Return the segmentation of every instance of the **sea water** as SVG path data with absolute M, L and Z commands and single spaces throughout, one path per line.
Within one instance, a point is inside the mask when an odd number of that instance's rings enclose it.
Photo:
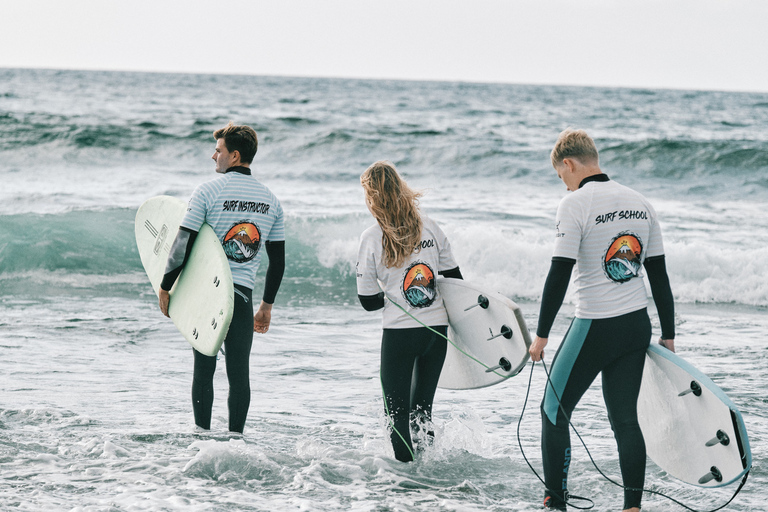
M 709 375 L 742 410 L 755 462 L 749 481 L 728 510 L 766 510 L 768 414 L 768 271 L 768 94 L 393 81 L 27 70 L 0 72 L 0 510 L 98 511 L 166 510 L 203 511 L 523 511 L 539 509 L 544 489 L 526 463 L 541 471 L 539 403 L 546 378 L 539 364 L 533 370 L 527 408 L 521 418 L 532 368 L 494 387 L 469 391 L 438 390 L 435 399 L 436 442 L 412 464 L 397 463 L 388 442 L 379 379 L 380 313 L 366 313 L 357 303 L 353 272 L 359 235 L 373 221 L 364 204 L 358 176 L 374 160 L 391 159 L 413 187 L 425 192 L 420 207 L 444 228 L 466 279 L 505 294 L 518 303 L 533 329 L 553 246 L 555 209 L 566 191 L 548 161 L 557 133 L 568 126 L 586 128 L 596 141 L 605 173 L 649 197 L 659 215 L 675 300 L 678 354 Z M 286 212 L 287 266 L 268 334 L 256 335 L 251 360 L 252 403 L 243 438 L 228 436 L 224 361 L 219 361 L 211 433 L 195 433 L 191 409 L 192 350 L 159 310 L 135 248 L 133 219 L 140 203 L 162 193 L 186 200 L 198 183 L 214 178 L 212 131 L 231 120 L 253 126 L 261 137 L 253 173 L 278 195 Z M 616 450 L 597 380 L 572 418 L 600 470 L 619 480 Z M 569 490 L 593 500 L 597 510 L 620 510 L 621 490 L 604 481 L 575 437 Z M 649 461 L 646 485 L 703 511 L 723 504 L 737 487 L 703 490 L 674 480 Z M 555 324 L 545 359 L 550 362 L 574 312 L 570 292 Z M 683 510 L 660 497 L 645 496 L 644 511 Z M 255 296 L 264 287 L 262 267 Z M 656 337 L 659 322 L 651 305 Z

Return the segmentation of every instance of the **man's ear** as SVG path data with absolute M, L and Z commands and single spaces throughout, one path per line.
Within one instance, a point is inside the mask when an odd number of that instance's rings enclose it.
M 576 168 L 575 161 L 571 158 L 564 158 L 563 161 L 563 166 L 564 164 L 567 168 L 567 172 L 574 173 Z

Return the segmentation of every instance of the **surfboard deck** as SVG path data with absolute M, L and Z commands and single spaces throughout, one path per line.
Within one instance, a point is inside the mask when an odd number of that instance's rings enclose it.
M 445 304 L 449 320 L 449 338 L 455 345 L 449 344 L 438 387 L 446 389 L 472 389 L 490 386 L 504 381 L 520 372 L 529 359 L 528 348 L 532 342 L 520 308 L 510 299 L 498 293 L 478 287 L 459 279 L 438 278 L 437 286 Z M 488 368 L 496 368 L 488 373 Z
M 743 477 L 752 464 L 750 448 L 746 428 L 738 408 L 712 380 L 676 354 L 657 344 L 652 344 L 648 349 L 638 404 L 638 419 L 645 439 L 648 456 L 663 470 L 674 477 L 691 484 L 704 487 L 717 487 L 727 485 Z
M 234 309 L 234 290 L 230 267 L 218 237 L 209 225 L 204 224 L 198 234 L 186 265 L 170 293 L 169 315 L 185 339 L 198 351 L 209 356 L 215 356 L 219 350 L 229 329 Z M 168 256 L 187 208 L 186 202 L 169 196 L 158 196 L 145 201 L 138 210 L 135 221 L 135 236 L 141 260 L 156 295 L 164 275 Z

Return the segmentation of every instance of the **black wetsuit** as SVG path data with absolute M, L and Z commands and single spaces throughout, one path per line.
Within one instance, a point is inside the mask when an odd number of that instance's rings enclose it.
M 243 433 L 250 402 L 249 360 L 253 337 L 254 315 L 251 289 L 240 285 L 234 285 L 234 308 L 232 320 L 226 337 L 223 343 L 229 387 L 228 403 L 229 413 L 229 431 Z M 216 367 L 217 356 L 206 356 L 193 348 L 194 360 L 194 369 L 192 389 L 193 408 L 196 425 L 206 430 L 210 429 L 213 399 L 213 378 Z M 269 260 L 262 301 L 273 304 L 281 282 L 285 266 L 285 242 L 267 242 L 265 246 Z M 166 275 L 161 285 L 162 289 L 170 289 L 186 262 L 191 249 L 184 249 L 183 263 L 180 267 Z M 188 242 L 190 248 L 194 241 L 197 233 L 193 233 Z
M 235 302 L 233 318 L 224 343 L 226 370 L 229 386 L 228 404 L 229 414 L 229 431 L 242 433 L 244 428 L 250 401 L 249 359 L 253 337 L 253 315 L 252 290 L 235 284 Z M 210 430 L 212 407 L 214 397 L 213 379 L 218 357 L 207 356 L 194 349 L 194 372 L 192 388 L 192 396 L 195 424 L 202 428 Z
M 411 429 L 425 429 L 424 434 L 428 440 L 435 435 L 430 426 L 434 397 L 447 350 L 447 325 L 430 326 L 433 331 L 425 327 L 383 329 L 381 353 L 380 375 L 386 410 L 392 423 L 391 440 L 397 459 L 404 462 L 413 461 L 414 451 Z M 383 293 L 370 296 L 358 296 L 365 310 L 372 311 L 383 308 L 385 299 Z M 439 273 L 445 277 L 463 279 L 460 270 L 456 268 Z
M 549 508 L 564 510 L 571 456 L 568 421 L 577 404 L 598 374 L 602 372 L 602 388 L 609 419 L 618 447 L 620 466 L 625 491 L 624 509 L 640 507 L 646 462 L 645 444 L 637 419 L 637 403 L 647 349 L 651 338 L 651 326 L 646 307 L 641 306 L 637 310 L 615 316 L 594 319 L 574 318 L 555 356 L 550 369 L 550 379 L 541 404 L 542 422 L 542 455 Z M 544 289 L 536 336 L 548 338 L 552 324 L 563 301 L 576 259 L 554 256 Z M 655 255 L 645 259 L 643 263 L 659 315 L 664 339 L 674 339 L 674 303 L 663 255 Z M 590 182 L 604 183 L 610 181 L 604 174 L 585 179 L 580 186 Z M 620 284 L 615 284 L 612 292 L 618 295 Z M 648 303 L 642 286 L 643 302 Z M 558 223 L 558 236 L 564 228 Z M 573 231 L 567 231 L 567 236 L 574 237 Z
M 223 344 L 226 355 L 226 364 L 229 387 L 228 405 L 229 409 L 229 431 L 243 433 L 250 402 L 249 358 L 253 339 L 254 325 L 254 308 L 252 302 L 252 288 L 238 283 L 235 278 L 234 311 L 229 330 Z M 227 220 L 228 214 L 239 221 L 247 216 L 245 210 L 251 217 L 248 226 L 261 222 L 262 230 L 270 223 L 262 220 L 277 210 L 282 211 L 275 198 L 270 203 L 250 201 L 255 197 L 272 197 L 268 189 L 254 181 L 249 189 L 242 184 L 242 180 L 251 176 L 251 170 L 245 167 L 234 167 L 227 170 L 226 176 L 233 179 L 242 179 L 231 195 L 225 187 L 221 193 L 212 200 L 214 207 L 204 213 L 206 222 L 213 222 L 212 227 L 222 239 L 220 231 L 225 233 L 233 227 Z M 216 367 L 216 356 L 206 356 L 194 349 L 194 371 L 192 389 L 193 408 L 196 426 L 210 430 L 213 399 L 213 378 Z M 269 240 L 268 231 L 259 234 L 265 239 L 264 245 L 269 261 L 262 300 L 266 303 L 273 304 L 282 280 L 285 267 L 285 240 Z M 171 289 L 185 265 L 190 254 L 198 232 L 182 225 L 172 247 L 161 288 L 167 291 Z M 254 281 L 255 268 L 243 269 L 242 265 L 232 267 L 237 258 L 229 250 L 228 255 L 234 278 L 236 269 L 242 279 L 245 272 L 249 284 Z M 250 240 L 256 249 L 245 262 L 253 262 L 256 254 L 260 258 L 259 245 Z M 224 219 L 217 223 L 207 217 L 218 212 Z M 241 195 L 243 189 L 251 191 L 251 195 Z M 282 212 L 278 228 L 282 231 Z M 214 181 L 203 185 L 211 188 Z M 236 210 L 235 214 L 221 213 Z M 193 195 L 193 200 L 198 192 L 199 186 Z

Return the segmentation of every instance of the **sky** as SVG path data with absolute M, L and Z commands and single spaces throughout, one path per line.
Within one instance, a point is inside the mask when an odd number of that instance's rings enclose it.
M 271 0 L 0 0 L 0 68 L 48 68 L 269 75 L 635 87 L 768 92 L 768 0 Z

